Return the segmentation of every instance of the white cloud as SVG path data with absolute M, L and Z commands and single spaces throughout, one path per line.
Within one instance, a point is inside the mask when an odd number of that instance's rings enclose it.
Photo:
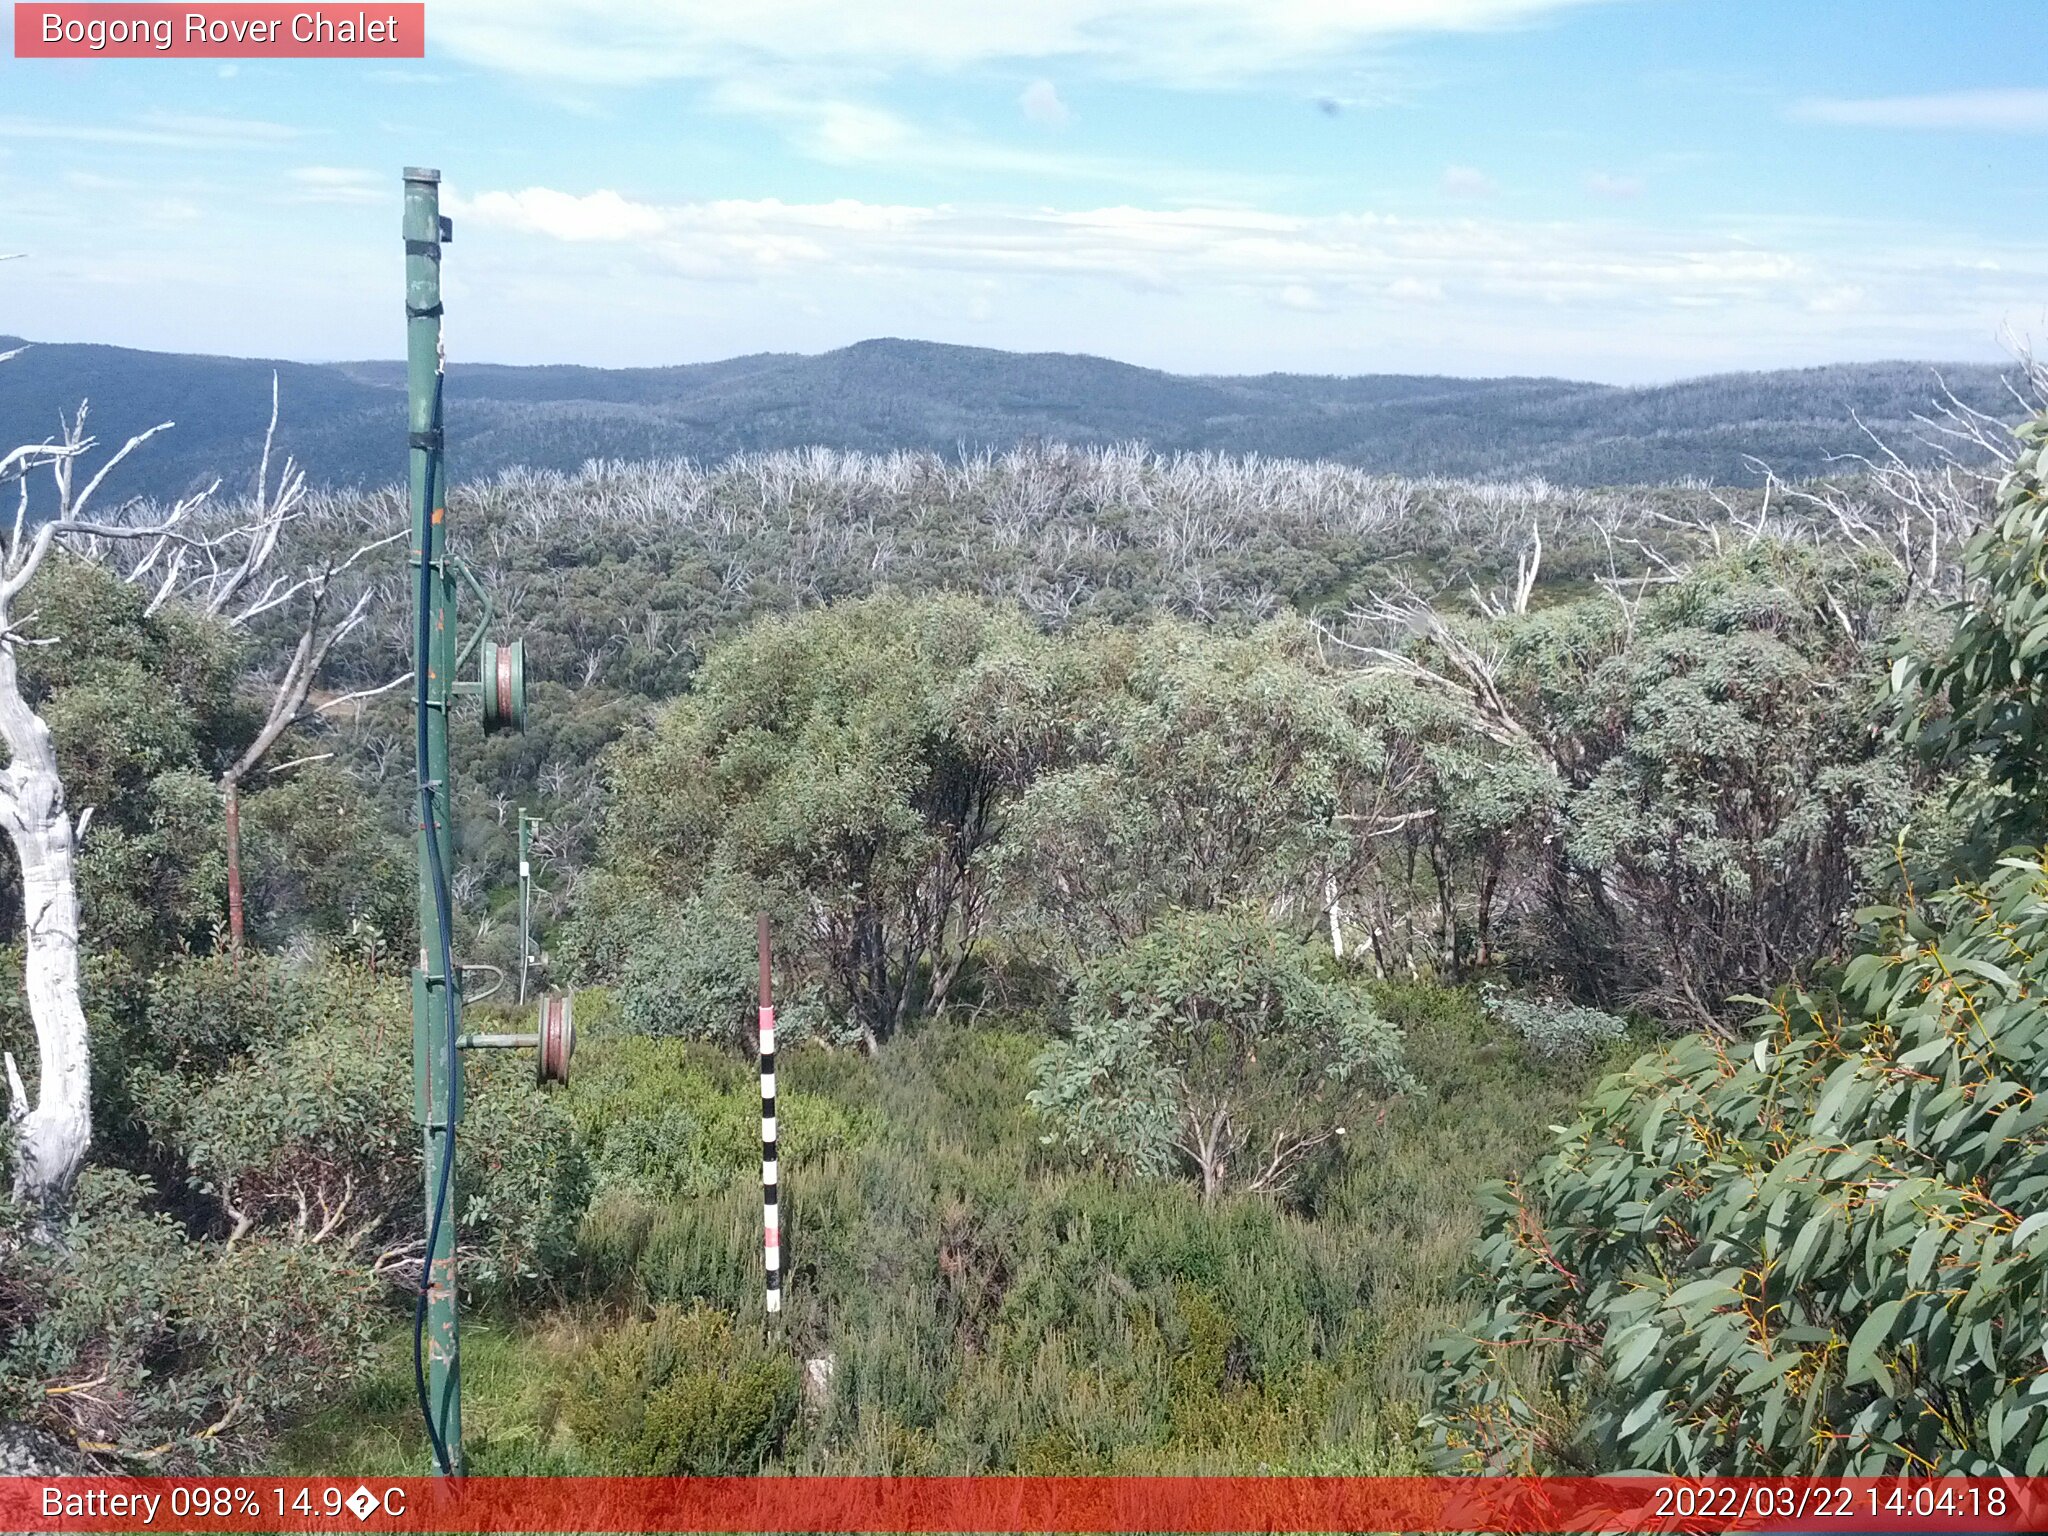
M 1578 221 L 1513 219 L 1482 205 L 1432 218 L 1107 204 L 1071 208 L 758 199 L 668 203 L 541 188 L 456 199 L 474 355 L 612 363 L 673 361 L 762 350 L 813 351 L 876 335 L 919 336 L 1028 350 L 1082 350 L 1186 371 L 1541 373 L 1603 378 L 1668 378 L 1724 369 L 1902 356 L 1988 356 L 2003 323 L 2033 316 L 2048 285 L 2048 242 L 1816 218 L 1678 227 L 1616 215 Z M 635 296 L 629 314 L 591 297 L 625 286 Z
M 1402 277 L 1389 284 L 1385 290 L 1386 298 L 1407 303 L 1436 303 L 1444 299 L 1444 291 L 1441 283 L 1427 279 L 1412 277 Z
M 515 192 L 490 191 L 470 200 L 450 192 L 443 198 L 459 216 L 511 230 L 572 242 L 633 240 L 659 234 L 671 227 L 669 216 L 647 205 L 630 201 L 607 189 L 580 196 L 536 186 Z
M 1600 316 L 1725 305 L 1751 314 L 1839 312 L 1846 303 L 1926 307 L 1928 293 L 2024 293 L 2048 279 L 2048 246 L 1986 250 L 1871 240 L 1867 230 L 1798 224 L 1719 234 L 1643 224 L 1540 222 L 1474 217 L 1409 219 L 1364 212 L 1304 215 L 1240 209 L 1163 209 L 1116 205 L 1074 210 L 877 204 L 848 199 L 806 204 L 767 199 L 654 205 L 604 190 L 583 194 L 532 187 L 452 200 L 457 214 L 482 228 L 564 244 L 616 246 L 659 272 L 748 283 L 786 273 L 827 272 L 913 288 L 912 274 L 946 272 L 979 282 L 1029 279 L 1064 294 L 1098 284 L 1163 293 L 1262 297 L 1294 310 L 1456 299 L 1479 307 L 1540 302 Z M 526 248 L 526 259 L 546 262 L 543 246 Z
M 288 174 L 296 189 L 291 200 L 298 202 L 352 205 L 367 205 L 385 202 L 395 197 L 396 189 L 387 177 L 363 169 L 315 165 L 296 168 Z
M 1446 168 L 1442 177 L 1442 190 L 1451 195 L 1461 197 L 1490 197 L 1497 189 L 1493 179 L 1476 168 L 1460 165 L 1454 165 Z
M 186 225 L 198 223 L 205 213 L 198 204 L 187 198 L 165 197 L 147 200 L 139 206 L 138 212 L 145 221 L 158 225 Z
M 1588 191 L 1597 196 L 1619 200 L 1631 200 L 1641 196 L 1645 186 L 1640 178 L 1603 172 L 1594 172 L 1587 177 L 1585 184 Z
M 304 136 L 302 129 L 280 123 L 222 115 L 158 112 L 145 113 L 141 120 L 148 128 L 167 133 L 182 133 L 198 138 L 233 144 L 280 144 L 294 141 Z
M 820 6 L 813 0 L 755 0 L 745 5 L 646 4 L 644 0 L 436 0 L 435 43 L 470 63 L 537 78 L 596 84 L 633 84 L 665 79 L 746 77 L 764 68 L 815 67 L 831 71 L 950 70 L 1005 61 L 1087 59 L 1108 73 L 1176 85 L 1211 85 L 1329 61 L 1332 55 L 1399 35 L 1505 27 L 1599 0 L 1033 0 L 868 0 L 861 4 Z
M 1859 286 L 1852 284 L 1842 284 L 1814 293 L 1806 302 L 1807 311 L 1816 314 L 1842 314 L 1852 312 L 1861 307 L 1865 300 L 1864 290 Z
M 142 115 L 129 125 L 67 124 L 36 117 L 0 116 L 0 139 L 10 138 L 181 150 L 215 150 L 237 148 L 277 148 L 303 137 L 299 129 L 267 121 L 217 116 L 155 112 Z
M 1932 94 L 1855 99 L 1813 98 L 1795 104 L 1794 115 L 1805 120 L 1848 126 L 1914 129 L 1943 129 L 2017 133 L 2048 133 L 2048 88 L 1991 88 Z
M 1071 114 L 1052 81 L 1041 78 L 1028 85 L 1018 98 L 1019 107 L 1027 119 L 1042 126 L 1061 127 L 1070 122 Z
M 94 193 L 127 192 L 134 191 L 145 185 L 131 178 L 110 176 L 102 173 L 74 170 L 64 173 L 65 183 L 79 190 Z
M 1237 191 L 1253 196 L 1270 184 L 1227 172 L 1196 172 L 1154 162 L 1013 146 L 955 129 L 929 127 L 880 106 L 828 94 L 799 94 L 747 81 L 721 83 L 709 95 L 715 109 L 778 124 L 791 150 L 829 165 L 965 175 L 1026 177 L 1118 184 L 1171 196 L 1175 188 L 1199 186 L 1212 197 Z

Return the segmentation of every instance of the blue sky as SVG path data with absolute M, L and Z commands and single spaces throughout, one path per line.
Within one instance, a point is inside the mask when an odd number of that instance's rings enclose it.
M 816 351 L 883 334 L 1019 349 L 1087 351 L 1184 371 L 1539 373 L 1623 381 L 1877 357 L 1992 359 L 2048 325 L 2048 13 L 2032 0 L 997 0 L 685 0 L 428 0 L 428 57 L 421 62 L 0 61 L 0 254 L 0 332 L 148 347 L 316 359 L 396 354 L 398 168 L 440 166 L 458 234 L 447 260 L 450 355 L 510 362 L 677 363 L 765 350 Z

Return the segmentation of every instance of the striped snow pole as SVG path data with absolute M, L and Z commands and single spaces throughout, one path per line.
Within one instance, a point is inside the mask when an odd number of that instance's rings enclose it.
M 772 998 L 769 917 L 763 912 L 757 919 L 759 967 L 759 1052 L 762 1106 L 762 1166 L 765 1285 L 765 1306 L 768 1313 L 778 1313 L 781 1308 L 781 1243 L 775 1087 L 775 1019 Z

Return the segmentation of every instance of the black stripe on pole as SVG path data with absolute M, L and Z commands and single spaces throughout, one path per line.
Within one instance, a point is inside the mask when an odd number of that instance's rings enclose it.
M 779 1215 L 779 1166 L 777 1142 L 775 1078 L 775 1046 L 771 972 L 771 938 L 767 913 L 760 913 L 757 920 L 759 974 L 758 1047 L 762 1093 L 764 1306 L 768 1313 L 779 1313 L 781 1298 L 781 1235 Z

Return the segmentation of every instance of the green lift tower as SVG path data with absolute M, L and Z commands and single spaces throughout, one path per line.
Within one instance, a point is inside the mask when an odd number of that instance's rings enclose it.
M 462 1469 L 456 1253 L 455 1133 L 462 1114 L 462 1049 L 534 1048 L 541 1082 L 565 1081 L 574 1040 L 570 1000 L 554 993 L 543 997 L 533 1034 L 462 1034 L 463 970 L 453 959 L 453 917 L 449 875 L 454 854 L 449 714 L 459 695 L 476 694 L 486 731 L 524 729 L 523 643 L 486 643 L 494 609 L 486 590 L 449 551 L 444 459 L 441 258 L 453 230 L 439 212 L 439 173 L 429 168 L 404 171 L 409 471 L 412 563 L 416 594 L 414 659 L 420 955 L 413 979 L 415 1115 L 423 1134 L 426 1238 L 415 1320 L 415 1364 L 419 1402 L 439 1472 L 458 1476 Z M 457 583 L 467 586 L 482 604 L 480 624 L 466 644 L 457 645 Z M 472 656 L 479 658 L 474 681 L 457 681 Z

